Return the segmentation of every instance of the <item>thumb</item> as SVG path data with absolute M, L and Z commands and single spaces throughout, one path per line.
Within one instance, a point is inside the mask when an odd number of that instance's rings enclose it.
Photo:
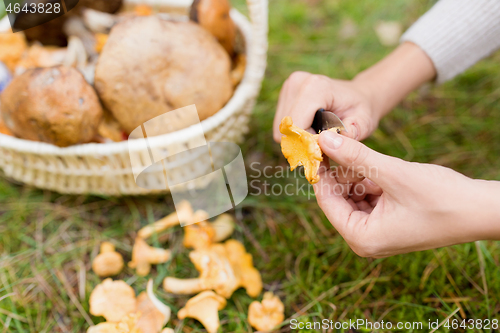
M 343 167 L 353 168 L 353 170 L 357 175 L 368 178 L 378 185 L 382 187 L 386 184 L 390 184 L 396 174 L 395 169 L 405 162 L 399 159 L 381 154 L 367 147 L 363 144 L 353 139 L 336 133 L 332 131 L 323 131 L 319 137 L 319 144 L 324 154 Z

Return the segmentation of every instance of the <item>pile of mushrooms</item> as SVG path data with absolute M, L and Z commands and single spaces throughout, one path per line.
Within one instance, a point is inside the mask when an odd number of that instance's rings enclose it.
M 163 333 L 170 332 L 162 329 L 169 320 L 171 313 L 171 309 L 156 298 L 153 292 L 153 281 L 149 280 L 147 287 L 147 291 L 140 294 L 137 298 L 134 291 L 126 282 L 120 280 L 114 281 L 109 278 L 94 288 L 90 296 L 90 313 L 95 316 L 103 316 L 107 321 L 91 327 L 87 331 L 87 333 L 148 333 L 161 332 Z
M 0 115 L 0 133 L 29 140 L 46 142 L 62 147 L 91 142 L 102 143 L 125 140 L 134 129 L 152 118 L 185 106 L 195 104 L 201 120 L 211 117 L 227 103 L 244 74 L 246 63 L 244 44 L 229 14 L 231 7 L 228 0 L 195 0 L 189 12 L 189 16 L 159 12 L 159 8 L 139 3 L 127 11 L 119 11 L 122 0 L 86 0 L 69 14 L 23 33 L 0 33 L 0 65 L 5 64 L 9 72 L 9 83 L 0 96 L 3 111 Z M 150 136 L 176 131 L 191 125 L 191 119 L 179 119 L 164 125 L 156 132 L 147 132 Z M 43 42 L 52 45 L 42 45 L 37 39 Z
M 242 243 L 234 239 L 228 239 L 236 228 L 232 215 L 222 214 L 212 222 L 208 221 L 208 213 L 200 210 L 194 211 L 189 203 L 185 201 L 178 205 L 177 211 L 139 230 L 132 251 L 132 260 L 128 265 L 140 276 L 149 275 L 152 265 L 167 262 L 171 257 L 171 250 L 151 247 L 147 244 L 148 238 L 180 225 L 185 225 L 183 244 L 186 248 L 194 249 L 188 254 L 190 259 L 199 273 L 198 277 L 183 279 L 170 276 L 164 279 L 162 288 L 169 293 L 180 295 L 194 295 L 177 314 L 178 319 L 192 318 L 198 320 L 209 333 L 214 333 L 218 331 L 220 324 L 218 312 L 226 306 L 227 301 L 237 289 L 244 288 L 250 297 L 255 298 L 261 294 L 263 285 L 260 273 L 254 266 L 252 255 L 248 253 Z M 148 284 L 148 291 L 135 298 L 134 290 L 123 281 L 106 279 L 93 290 L 90 299 L 90 314 L 104 317 L 106 322 L 89 328 L 88 333 L 120 332 L 141 333 L 168 333 L 161 330 L 170 317 L 170 309 L 153 296 L 152 289 L 152 279 Z M 284 320 L 284 307 L 279 298 L 268 291 L 261 303 L 255 300 L 250 306 L 248 316 L 249 323 L 261 332 L 270 332 Z M 123 258 L 115 249 L 114 245 L 109 242 L 103 242 L 99 253 L 94 260 L 92 266 L 95 273 L 103 277 L 119 274 L 123 268 Z

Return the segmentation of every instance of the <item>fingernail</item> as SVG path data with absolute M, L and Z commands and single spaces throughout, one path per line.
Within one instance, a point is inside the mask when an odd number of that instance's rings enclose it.
M 334 149 L 338 149 L 342 145 L 343 139 L 341 136 L 335 133 L 327 131 L 326 131 L 322 133 L 324 133 L 326 143 L 330 148 Z

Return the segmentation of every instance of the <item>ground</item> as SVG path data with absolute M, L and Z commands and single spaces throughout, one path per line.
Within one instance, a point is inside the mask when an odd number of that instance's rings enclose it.
M 451 319 L 500 319 L 500 251 L 498 242 L 480 242 L 374 260 L 362 258 L 353 253 L 317 207 L 311 189 L 289 196 L 273 194 L 273 184 L 293 183 L 295 189 L 306 183 L 303 175 L 278 175 L 268 178 L 258 172 L 266 166 L 283 167 L 287 165 L 277 144 L 272 141 L 271 125 L 281 84 L 293 71 L 302 70 L 348 80 L 390 52 L 392 48 L 382 46 L 375 35 L 374 26 L 379 20 L 397 20 L 405 29 L 432 5 L 433 1 L 415 0 L 376 1 L 304 0 L 271 0 L 268 65 L 266 75 L 251 123 L 251 131 L 242 147 L 250 180 L 254 180 L 248 197 L 234 213 L 239 223 L 233 238 L 241 240 L 253 255 L 256 267 L 261 271 L 266 290 L 273 290 L 285 303 L 287 321 L 282 328 L 283 333 L 291 330 L 287 324 L 292 319 L 307 322 L 326 319 L 336 321 L 366 319 L 371 321 L 416 322 L 441 321 L 458 309 Z M 89 325 L 103 320 L 89 315 L 88 300 L 90 292 L 101 281 L 89 268 L 102 240 L 112 240 L 128 261 L 136 231 L 143 226 L 173 211 L 171 197 L 165 196 L 117 198 L 67 196 L 29 188 L 0 179 L 0 332 L 85 332 Z M 364 143 L 381 152 L 411 161 L 442 164 L 471 177 L 500 180 L 500 131 L 500 53 L 478 64 L 454 80 L 441 86 L 426 86 L 414 93 L 381 122 L 380 128 Z M 188 298 L 169 295 L 159 287 L 164 276 L 188 277 L 197 275 L 181 243 L 182 230 L 178 228 L 153 243 L 173 248 L 174 258 L 170 263 L 157 266 L 150 275 L 158 288 L 158 296 L 177 311 Z M 251 298 L 239 289 L 220 313 L 222 332 L 252 332 L 246 318 Z M 179 332 L 203 332 L 202 326 L 193 320 L 178 321 L 174 316 L 169 325 Z M 138 291 L 145 290 L 147 278 L 137 278 L 128 267 L 118 278 L 124 279 Z M 438 332 L 472 330 L 442 328 Z M 237 2 L 236 7 L 244 8 L 242 1 Z M 267 190 L 270 195 L 256 195 Z

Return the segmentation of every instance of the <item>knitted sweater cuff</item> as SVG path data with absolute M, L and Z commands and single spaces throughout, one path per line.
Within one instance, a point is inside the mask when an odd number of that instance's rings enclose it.
M 419 46 L 431 58 L 437 71 L 437 82 L 442 83 L 453 78 L 483 58 L 488 56 L 500 47 L 500 0 L 441 0 L 435 5 L 414 24 L 405 33 L 401 38 L 402 42 L 409 41 Z

